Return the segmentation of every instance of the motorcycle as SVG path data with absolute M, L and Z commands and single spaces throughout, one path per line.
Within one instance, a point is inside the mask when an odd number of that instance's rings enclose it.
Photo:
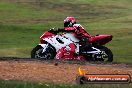
M 113 60 L 113 56 L 112 51 L 108 48 L 104 46 L 107 43 L 111 41 L 113 36 L 111 35 L 101 35 L 91 36 L 89 39 L 90 45 L 91 43 L 91 48 L 90 50 L 86 47 L 82 49 L 83 45 L 80 40 L 73 35 L 73 34 L 68 32 L 60 34 L 56 34 L 50 31 L 46 31 L 40 38 L 40 44 L 39 44 L 34 48 L 33 49 L 31 52 L 31 58 L 37 58 L 45 60 L 48 60 L 55 59 L 55 58 L 57 51 L 63 47 L 64 47 L 72 43 L 74 43 L 75 44 L 77 48 L 76 48 L 75 52 L 77 55 L 81 55 L 84 56 L 86 61 L 103 61 L 112 62 Z

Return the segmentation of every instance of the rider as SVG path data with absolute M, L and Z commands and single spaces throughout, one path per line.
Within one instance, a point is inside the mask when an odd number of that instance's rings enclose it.
M 85 47 L 90 45 L 89 42 L 88 38 L 90 37 L 90 33 L 89 35 L 80 24 L 76 24 L 76 21 L 74 17 L 67 17 L 64 21 L 64 29 L 62 30 L 63 29 L 58 29 L 57 32 L 72 32 L 74 35 L 76 37 L 81 41 L 83 42 L 82 46 L 85 46 L 82 48 L 86 48 Z M 56 55 L 56 59 L 60 59 L 65 58 L 63 59 L 67 58 L 65 59 L 69 58 L 67 59 L 73 59 L 84 60 L 84 57 L 83 56 L 75 55 L 75 53 L 76 45 L 73 43 L 69 44 L 68 46 L 64 47 L 59 50 L 58 51 Z
M 81 38 L 85 38 L 83 37 L 89 38 L 90 37 L 90 33 L 89 35 L 80 24 L 76 24 L 76 21 L 74 17 L 67 17 L 64 21 L 64 30 L 72 31 L 75 36 L 76 37 L 80 39 Z

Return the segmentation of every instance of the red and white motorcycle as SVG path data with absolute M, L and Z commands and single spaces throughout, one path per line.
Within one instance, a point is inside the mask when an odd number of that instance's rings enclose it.
M 31 52 L 31 58 L 38 58 L 46 60 L 52 59 L 56 59 L 55 58 L 57 51 L 63 47 L 64 47 L 72 43 L 74 43 L 75 44 L 77 48 L 76 48 L 75 52 L 77 55 L 81 55 L 85 57 L 85 60 L 90 61 L 107 61 L 112 62 L 113 60 L 113 55 L 111 51 L 111 50 L 104 46 L 102 45 L 106 45 L 105 44 L 112 40 L 112 35 L 101 35 L 91 36 L 89 39 L 90 42 L 92 46 L 92 50 L 90 52 L 85 46 L 85 49 L 81 49 L 79 48 L 83 47 L 80 43 L 79 39 L 78 39 L 71 33 L 55 34 L 49 31 L 46 31 L 40 38 L 41 40 L 40 41 L 41 43 L 36 46 Z

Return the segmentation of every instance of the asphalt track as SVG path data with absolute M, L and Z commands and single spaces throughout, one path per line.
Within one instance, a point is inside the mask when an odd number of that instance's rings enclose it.
M 32 81 L 38 82 L 63 83 L 74 84 L 76 79 L 76 77 L 78 74 L 78 68 L 80 67 L 86 70 L 87 72 L 87 74 L 130 74 L 130 75 L 132 79 L 132 64 L 126 63 L 119 63 L 115 62 L 111 63 L 93 62 L 89 62 L 71 61 L 64 61 L 46 60 L 34 59 L 30 58 L 26 58 L 8 57 L 0 57 L 0 79 L 3 80 L 15 80 Z

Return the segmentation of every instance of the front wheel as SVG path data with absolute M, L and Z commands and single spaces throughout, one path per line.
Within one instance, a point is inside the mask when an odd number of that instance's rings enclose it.
M 55 55 L 55 50 L 52 48 L 54 47 L 48 46 L 44 52 L 43 51 L 43 47 L 39 45 L 38 45 L 34 48 L 33 49 L 31 52 L 31 58 L 35 58 L 38 59 L 36 58 L 46 60 L 54 59 Z

